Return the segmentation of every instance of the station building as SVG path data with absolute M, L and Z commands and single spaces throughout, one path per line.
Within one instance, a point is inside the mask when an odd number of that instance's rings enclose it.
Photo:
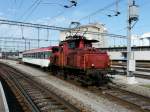
M 77 28 L 73 28 L 72 30 L 65 30 L 60 32 L 60 41 L 65 40 L 65 37 L 71 35 L 75 35 L 75 34 L 79 35 L 83 35 L 88 39 L 95 39 L 99 41 L 98 43 L 93 43 L 93 47 L 97 48 L 106 47 L 107 43 L 107 39 L 106 36 L 101 34 L 101 33 L 105 33 L 103 34 L 107 33 L 107 30 L 104 24 L 96 23 L 91 23 L 87 25 L 83 25 Z M 92 32 L 96 32 L 97 33 L 93 33 Z M 88 32 L 86 31 L 90 31 Z M 91 32 L 91 33 L 88 33 L 90 32 Z

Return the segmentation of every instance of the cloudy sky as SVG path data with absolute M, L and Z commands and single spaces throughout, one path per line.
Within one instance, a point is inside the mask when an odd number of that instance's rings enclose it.
M 118 5 L 118 11 L 122 13 L 118 16 L 109 17 L 106 15 L 114 15 L 114 11 L 116 10 L 116 6 L 115 1 L 117 0 L 77 0 L 77 5 L 76 7 L 66 8 L 62 7 L 65 5 L 70 5 L 70 4 L 69 0 L 0 0 L 0 19 L 5 19 L 19 21 L 35 23 L 36 23 L 59 26 L 64 27 L 68 27 L 71 21 L 78 21 L 82 24 L 86 24 L 90 23 L 97 22 L 105 24 L 106 27 L 109 33 L 117 34 L 126 35 L 126 31 L 127 11 L 127 1 L 129 0 L 118 0 L 120 1 Z M 137 5 L 139 5 L 139 20 L 136 24 L 133 30 L 133 34 L 138 35 L 142 35 L 143 33 L 150 32 L 150 16 L 148 12 L 150 9 L 150 0 L 135 0 Z M 5 25 L 0 25 L 0 35 L 4 37 L 7 36 L 21 37 L 22 36 L 21 32 L 21 28 Z M 24 28 L 23 30 L 24 30 L 23 36 L 25 37 L 36 38 L 37 36 L 37 30 L 35 29 Z M 54 40 L 58 40 L 58 31 L 57 33 L 52 31 L 49 31 L 50 39 Z M 40 31 L 40 38 L 42 38 L 46 39 L 47 37 L 47 32 L 45 31 Z M 87 16 L 98 10 L 101 10 L 91 16 Z M 45 46 L 49 45 L 49 41 L 46 45 Z M 36 41 L 33 46 L 37 44 Z M 112 5 L 110 4 L 115 3 Z

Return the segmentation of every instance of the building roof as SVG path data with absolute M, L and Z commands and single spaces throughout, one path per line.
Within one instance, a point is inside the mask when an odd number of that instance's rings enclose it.
M 107 51 L 126 51 L 127 49 L 127 47 L 108 47 L 106 48 L 99 48 L 100 50 Z M 132 49 L 134 51 L 145 51 L 150 50 L 150 46 L 133 46 Z

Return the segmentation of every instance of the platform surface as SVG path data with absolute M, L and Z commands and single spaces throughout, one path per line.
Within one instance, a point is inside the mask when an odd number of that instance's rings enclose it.
M 9 112 L 8 106 L 7 103 L 5 96 L 5 95 L 1 82 L 0 83 L 0 112 Z

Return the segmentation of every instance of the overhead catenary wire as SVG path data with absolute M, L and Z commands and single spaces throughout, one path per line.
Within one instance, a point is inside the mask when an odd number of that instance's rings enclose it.
M 49 29 L 53 30 L 64 31 L 74 30 L 77 31 L 75 29 L 69 28 L 65 28 L 61 27 L 51 26 L 39 24 L 28 23 L 24 22 L 12 21 L 8 20 L 4 20 L 0 19 L 1 24 L 5 24 L 19 26 L 30 27 L 44 29 Z M 97 32 L 88 31 L 85 33 L 89 34 L 100 35 L 98 34 L 112 37 L 121 38 L 127 38 L 125 36 L 121 35 L 111 34 L 107 33 L 103 33 Z
M 117 4 L 116 3 L 117 2 L 113 2 L 105 6 L 104 7 L 97 10 L 79 19 L 78 21 L 81 21 L 95 15 L 106 10 L 111 7 Z M 123 0 L 118 0 L 117 3 L 118 5 L 118 3 L 122 1 Z
M 31 7 L 28 7 L 26 11 L 22 14 L 20 19 L 24 19 L 22 18 L 25 17 L 29 12 L 29 11 L 33 9 L 35 5 L 39 3 L 39 1 L 42 1 L 40 0 L 36 0 L 29 6 Z
M 21 0 L 19 4 L 19 8 L 21 8 L 23 4 L 23 0 Z
M 26 21 L 32 14 L 37 8 L 40 4 L 42 1 L 43 0 L 39 0 L 35 6 L 30 12 L 31 13 L 28 13 L 26 17 L 25 16 L 24 21 Z

